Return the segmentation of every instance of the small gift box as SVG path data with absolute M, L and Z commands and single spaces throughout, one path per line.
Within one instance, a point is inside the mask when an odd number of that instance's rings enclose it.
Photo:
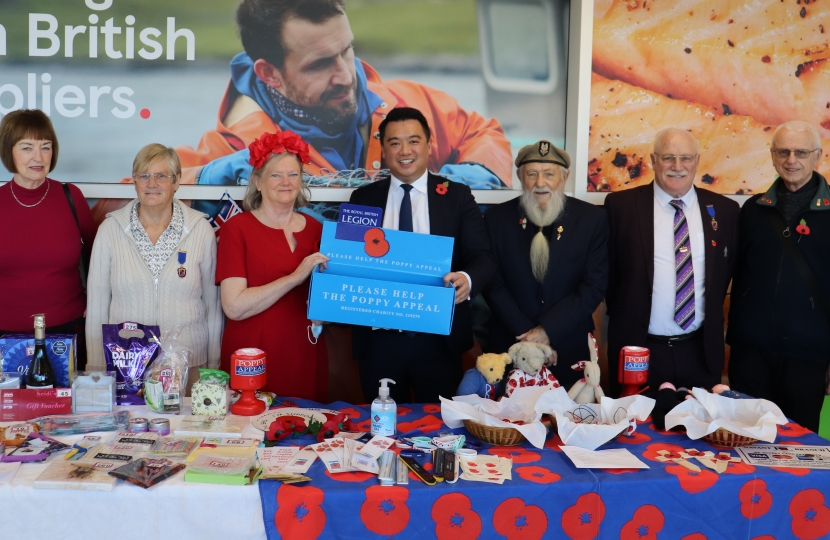
M 109 412 L 113 412 L 116 391 L 115 372 L 82 372 L 74 381 L 72 387 L 72 413 Z

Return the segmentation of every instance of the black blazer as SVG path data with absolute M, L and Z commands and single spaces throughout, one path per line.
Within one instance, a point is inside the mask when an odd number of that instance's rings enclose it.
M 654 187 L 650 184 L 609 194 L 605 200 L 605 207 L 609 217 L 610 233 L 608 245 L 609 261 L 609 278 L 606 300 L 609 319 L 608 340 L 609 375 L 612 386 L 616 387 L 619 350 L 626 345 L 645 346 L 651 311 L 651 301 L 654 272 Z M 705 307 L 703 331 L 706 360 L 710 373 L 722 373 L 724 362 L 724 327 L 723 304 L 737 258 L 739 204 L 723 196 L 696 186 L 699 207 L 702 219 L 705 245 Z M 714 206 L 717 230 L 712 227 L 707 205 Z
M 496 275 L 483 292 L 491 311 L 488 350 L 498 353 L 505 352 L 516 341 L 515 337 L 539 325 L 545 329 L 552 346 L 570 371 L 571 362 L 588 359 L 586 334 L 594 329 L 592 314 L 604 298 L 608 275 L 607 245 L 608 233 L 608 218 L 603 208 L 568 197 L 563 212 L 553 224 L 544 228 L 543 233 L 548 239 L 550 250 L 549 267 L 542 285 L 533 277 L 529 255 L 532 240 L 539 228 L 530 222 L 522 229 L 521 221 L 525 216 L 517 198 L 490 208 L 485 214 L 485 221 L 497 270 Z M 561 237 L 556 230 L 562 226 Z
M 448 180 L 429 172 L 427 190 L 430 227 L 430 234 L 455 238 L 451 267 L 452 272 L 464 271 L 470 276 L 472 283 L 471 297 L 476 296 L 491 278 L 494 272 L 494 265 L 489 250 L 489 245 L 481 212 L 468 186 L 452 181 L 443 196 L 436 191 L 436 186 Z M 447 343 L 452 354 L 461 354 L 473 347 L 472 325 L 469 300 L 456 305 L 451 331 L 447 338 Z M 385 211 L 391 180 L 386 178 L 352 191 L 350 203 L 378 207 Z M 359 359 L 365 351 L 372 334 L 371 327 L 353 326 L 352 335 L 354 356 Z

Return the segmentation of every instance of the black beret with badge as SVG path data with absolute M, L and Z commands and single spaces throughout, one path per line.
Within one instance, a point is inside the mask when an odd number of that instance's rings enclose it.
M 563 166 L 568 170 L 570 166 L 570 156 L 566 151 L 557 147 L 550 142 L 545 140 L 523 147 L 519 152 L 515 161 L 516 168 L 526 163 L 540 162 L 543 163 L 555 163 Z

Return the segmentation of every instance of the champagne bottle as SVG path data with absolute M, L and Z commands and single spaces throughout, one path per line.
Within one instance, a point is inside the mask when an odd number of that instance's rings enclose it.
M 55 377 L 53 369 L 46 350 L 45 337 L 45 315 L 39 314 L 34 316 L 34 324 L 35 346 L 33 357 L 30 363 L 26 381 L 27 388 L 55 388 Z

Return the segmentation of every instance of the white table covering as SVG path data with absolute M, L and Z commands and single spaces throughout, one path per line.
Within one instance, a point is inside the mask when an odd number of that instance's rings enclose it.
M 121 540 L 157 538 L 177 539 L 208 538 L 264 539 L 265 535 L 258 485 L 236 486 L 184 482 L 184 471 L 148 489 L 119 480 L 112 492 L 71 490 L 35 489 L 32 484 L 51 461 L 64 459 L 65 451 L 52 456 L 45 462 L 36 464 L 23 463 L 10 483 L 0 486 L 0 513 L 5 521 L 0 530 L 19 536 L 62 539 L 80 539 L 117 538 Z M 141 407 L 117 407 L 129 410 L 132 417 L 158 418 L 165 417 L 170 420 L 171 430 L 176 428 L 183 416 L 162 415 Z M 249 425 L 242 436 L 263 439 L 263 432 Z M 54 437 L 69 445 L 81 439 L 82 435 Z M 104 443 L 116 432 L 99 432 Z M 190 414 L 189 404 L 182 409 L 185 416 Z M 4 427 L 12 423 L 0 423 Z

